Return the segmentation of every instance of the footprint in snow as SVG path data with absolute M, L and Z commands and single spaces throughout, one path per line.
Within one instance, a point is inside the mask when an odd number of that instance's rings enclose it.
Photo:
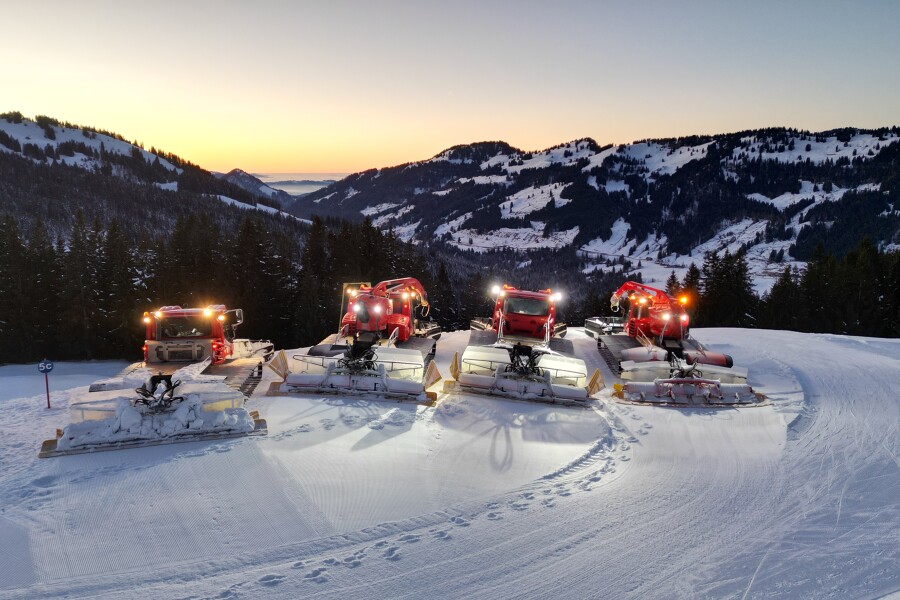
M 49 475 L 47 476 L 37 478 L 32 481 L 32 485 L 37 487 L 46 488 L 51 487 L 55 484 L 57 480 L 56 476 Z
M 355 568 L 361 565 L 362 561 L 359 559 L 362 557 L 357 554 L 349 556 L 344 558 L 343 561 L 344 566 L 351 568 Z
M 321 419 L 320 424 L 324 430 L 329 430 L 335 427 L 335 422 L 331 419 Z
M 526 492 L 521 494 L 521 498 L 528 500 L 533 500 L 534 498 L 534 494 L 530 492 Z
M 294 563 L 291 566 L 292 569 L 298 569 L 302 568 L 306 565 L 305 561 L 298 561 Z
M 457 516 L 450 519 L 450 522 L 460 527 L 466 527 L 471 524 L 466 519 L 462 517 Z
M 258 580 L 258 583 L 265 586 L 272 587 L 278 585 L 284 581 L 287 577 L 280 575 L 270 574 L 264 576 Z
M 414 534 L 408 534 L 399 538 L 399 541 L 406 543 L 415 543 L 421 540 L 421 536 Z
M 325 564 L 331 566 L 338 564 L 339 560 L 333 557 L 332 557 L 327 559 L 326 559 L 322 562 Z
M 485 505 L 485 508 L 491 510 L 499 508 L 501 506 L 499 502 L 490 502 Z
M 530 505 L 528 503 L 511 501 L 508 504 L 509 507 L 517 511 L 524 511 L 528 509 Z
M 432 532 L 432 536 L 433 538 L 446 541 L 451 539 L 451 536 L 448 531 L 444 530 L 441 530 Z
M 324 567 L 315 569 L 304 575 L 304 580 L 311 581 L 317 583 L 324 583 L 328 581 L 328 577 L 324 574 L 328 571 Z
M 555 506 L 556 504 L 555 500 L 551 498 L 546 498 L 541 501 L 542 505 L 547 508 L 551 508 Z
M 383 540 L 374 544 L 374 547 L 379 549 L 384 547 L 388 545 L 388 542 L 384 540 Z
M 501 513 L 497 512 L 490 512 L 485 516 L 490 520 L 502 520 L 503 518 Z
M 384 551 L 383 556 L 385 559 L 394 561 L 398 560 L 402 557 L 399 552 L 400 548 L 395 546 L 389 548 Z

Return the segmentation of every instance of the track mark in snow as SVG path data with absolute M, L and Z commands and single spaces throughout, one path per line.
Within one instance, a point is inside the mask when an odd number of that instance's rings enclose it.
M 393 561 L 400 560 L 401 556 L 399 552 L 400 548 L 397 546 L 393 546 L 388 548 L 384 551 L 382 555 L 385 559 Z
M 431 537 L 435 539 L 447 541 L 453 538 L 448 531 L 444 530 L 440 530 L 431 532 Z
M 327 569 L 323 567 L 317 568 L 304 575 L 304 580 L 311 581 L 317 583 L 324 583 L 328 581 L 328 578 L 325 574 L 327 573 Z
M 295 435 L 303 433 L 307 433 L 313 430 L 313 426 L 308 424 L 304 424 L 297 427 L 283 431 L 275 435 L 269 436 L 269 439 L 276 442 L 293 437 Z
M 258 580 L 258 583 L 264 586 L 271 587 L 277 586 L 285 580 L 286 576 L 271 574 L 264 576 Z
M 502 513 L 496 512 L 490 512 L 485 516 L 489 520 L 502 520 L 503 518 Z
M 462 517 L 461 516 L 451 517 L 450 522 L 460 527 L 467 527 L 470 525 L 469 521 Z
M 415 534 L 408 534 L 399 538 L 399 541 L 409 544 L 419 542 L 422 538 L 422 536 Z

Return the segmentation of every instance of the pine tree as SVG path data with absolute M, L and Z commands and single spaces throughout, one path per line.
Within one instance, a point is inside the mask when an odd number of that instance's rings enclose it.
M 106 358 L 134 357 L 138 355 L 140 344 L 140 312 L 136 287 L 137 271 L 134 265 L 134 258 L 129 241 L 115 218 L 110 222 L 100 248 L 97 272 L 97 307 L 99 355 Z
M 760 326 L 765 328 L 800 331 L 802 316 L 800 312 L 802 299 L 798 272 L 786 265 L 780 276 L 771 289 L 764 297 L 761 302 L 760 317 Z
M 97 264 L 96 227 L 94 232 L 88 232 L 83 213 L 79 209 L 76 213 L 67 251 L 63 261 L 63 268 L 61 297 L 62 301 L 60 329 L 61 339 L 60 347 L 62 354 L 69 358 L 90 359 L 96 356 L 97 293 L 95 268 Z
M 681 288 L 678 279 L 675 274 L 675 270 L 672 270 L 668 279 L 667 280 L 665 290 L 668 295 L 674 297 L 679 296 Z
M 26 261 L 26 251 L 17 222 L 7 214 L 0 222 L 0 362 L 16 362 L 33 358 L 35 351 L 32 335 L 30 331 L 30 311 L 27 282 L 29 278 Z
M 846 328 L 837 318 L 836 300 L 837 296 L 834 286 L 836 270 L 836 263 L 833 256 L 825 253 L 824 249 L 820 243 L 815 249 L 800 283 L 802 298 L 801 306 L 805 309 L 802 324 L 802 330 L 811 332 L 822 333 L 829 332 L 844 333 Z
M 30 329 L 34 345 L 32 358 L 55 357 L 58 342 L 60 277 L 61 271 L 56 250 L 43 223 L 38 221 L 33 228 L 28 245 L 26 263 L 29 276 L 28 284 L 28 300 L 30 308 Z

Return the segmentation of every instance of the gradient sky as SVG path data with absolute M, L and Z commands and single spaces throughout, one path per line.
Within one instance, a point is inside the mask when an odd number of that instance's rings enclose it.
M 0 111 L 18 110 L 31 117 L 38 114 L 109 130 L 181 156 L 208 169 L 226 171 L 236 166 L 252 172 L 349 172 L 428 158 L 455 144 L 501 139 L 528 151 L 588 136 L 602 144 L 698 133 L 717 133 L 780 125 L 816 130 L 845 126 L 874 127 L 900 124 L 900 1 L 569 1 L 281 1 L 65 1 L 7 2 L 0 12 Z

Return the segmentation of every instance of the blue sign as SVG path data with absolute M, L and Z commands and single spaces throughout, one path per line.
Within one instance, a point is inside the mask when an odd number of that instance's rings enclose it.
M 39 373 L 48 373 L 52 371 L 54 366 L 51 361 L 45 359 L 39 363 L 38 367 Z

